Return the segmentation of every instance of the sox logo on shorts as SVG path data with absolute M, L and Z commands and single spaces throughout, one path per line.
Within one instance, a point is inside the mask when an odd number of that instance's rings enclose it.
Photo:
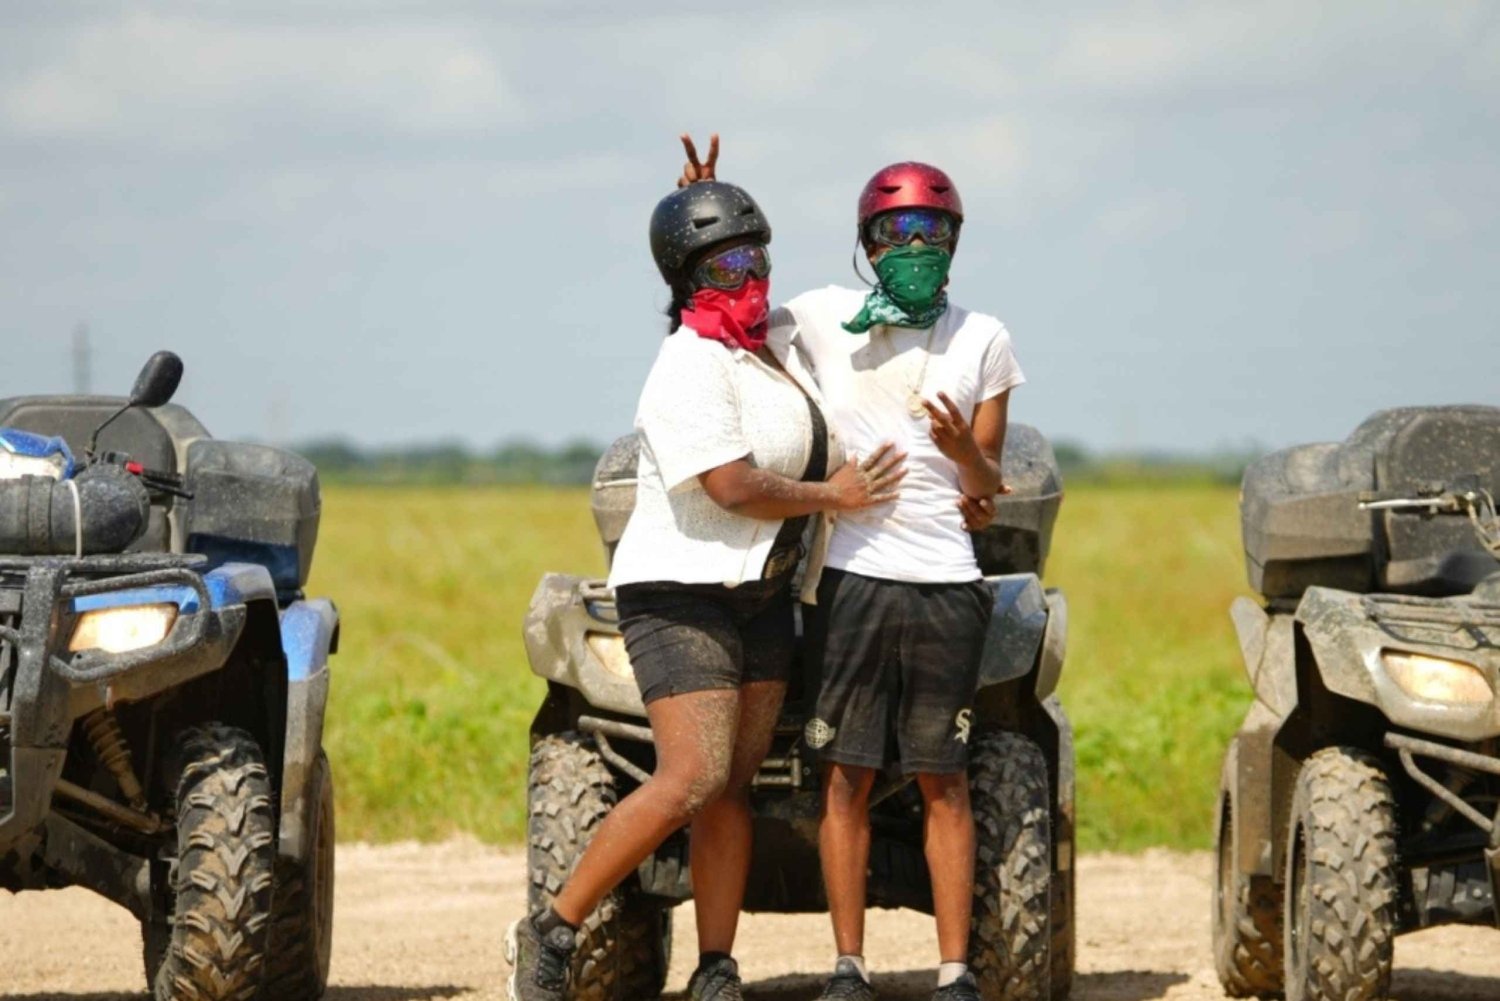
M 966 708 L 959 711 L 954 719 L 957 730 L 956 739 L 967 746 L 970 736 L 972 713 L 970 709 Z
M 828 745 L 835 737 L 837 730 L 821 719 L 815 718 L 809 720 L 805 727 L 804 736 L 807 745 L 814 750 L 818 750 Z

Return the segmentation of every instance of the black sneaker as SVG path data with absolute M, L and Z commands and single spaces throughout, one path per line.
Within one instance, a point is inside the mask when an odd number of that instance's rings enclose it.
M 966 972 L 955 981 L 945 987 L 939 988 L 932 996 L 931 1001 L 982 1001 L 977 982 L 972 973 Z
M 837 964 L 834 974 L 827 983 L 818 1001 L 875 1001 L 876 994 L 871 984 L 862 977 L 855 966 L 846 960 L 840 960 Z
M 576 942 L 576 932 L 565 926 L 555 927 L 544 937 L 531 918 L 527 917 L 512 923 L 506 934 L 506 957 L 514 968 L 508 986 L 511 1001 L 565 1001 L 569 985 L 569 973 Z
M 688 986 L 688 993 L 691 1001 L 743 1001 L 741 985 L 737 964 L 732 958 L 722 956 L 702 961 L 691 977 Z

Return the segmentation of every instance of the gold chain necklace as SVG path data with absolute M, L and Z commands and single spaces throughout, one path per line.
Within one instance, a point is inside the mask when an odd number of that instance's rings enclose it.
M 930 328 L 923 351 L 923 359 L 916 381 L 910 388 L 907 400 L 907 408 L 910 415 L 915 419 L 920 420 L 927 415 L 922 392 L 926 374 L 931 355 L 931 350 L 936 324 L 934 323 Z

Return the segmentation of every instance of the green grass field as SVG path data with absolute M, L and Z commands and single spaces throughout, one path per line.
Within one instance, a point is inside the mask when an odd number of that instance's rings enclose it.
M 327 737 L 337 774 L 341 836 L 350 839 L 432 839 L 463 831 L 497 843 L 517 840 L 524 828 L 526 731 L 543 686 L 528 672 L 519 629 L 532 589 L 545 570 L 602 573 L 603 559 L 582 489 L 469 489 L 333 488 L 326 493 L 322 533 L 311 592 L 335 598 L 345 621 Z M 1206 846 L 1221 752 L 1249 698 L 1226 608 L 1244 588 L 1234 490 L 1220 487 L 1109 487 L 1072 488 L 1055 535 L 1047 583 L 1067 590 L 1072 616 L 1063 694 L 1077 731 L 1080 840 L 1085 849 Z

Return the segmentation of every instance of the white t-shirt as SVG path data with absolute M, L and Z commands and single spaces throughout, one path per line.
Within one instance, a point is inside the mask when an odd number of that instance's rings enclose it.
M 748 456 L 754 466 L 800 480 L 811 458 L 813 426 L 801 384 L 818 401 L 817 388 L 799 352 L 791 349 L 788 335 L 771 347 L 796 384 L 749 352 L 701 337 L 686 327 L 664 340 L 642 392 L 634 425 L 641 438 L 636 505 L 612 560 L 610 586 L 651 581 L 736 584 L 759 579 L 782 521 L 755 519 L 725 511 L 708 494 L 697 477 L 716 467 Z M 815 517 L 814 552 L 820 555 L 827 536 L 825 518 Z M 829 471 L 843 455 L 830 434 Z
M 772 314 L 773 332 L 794 325 L 801 344 L 807 352 L 827 407 L 826 416 L 842 436 L 844 448 L 852 455 L 867 456 L 888 440 L 907 453 L 907 473 L 895 502 L 837 516 L 826 566 L 880 579 L 925 583 L 957 583 L 982 577 L 957 504 L 960 492 L 957 464 L 943 456 L 929 437 L 930 421 L 926 414 L 914 419 L 907 406 L 913 389 L 936 404 L 940 389 L 971 419 L 977 405 L 1025 382 L 1005 327 L 996 318 L 951 305 L 931 328 L 918 329 L 877 325 L 865 334 L 850 333 L 840 326 L 860 310 L 866 293 L 832 286 L 800 295 Z

